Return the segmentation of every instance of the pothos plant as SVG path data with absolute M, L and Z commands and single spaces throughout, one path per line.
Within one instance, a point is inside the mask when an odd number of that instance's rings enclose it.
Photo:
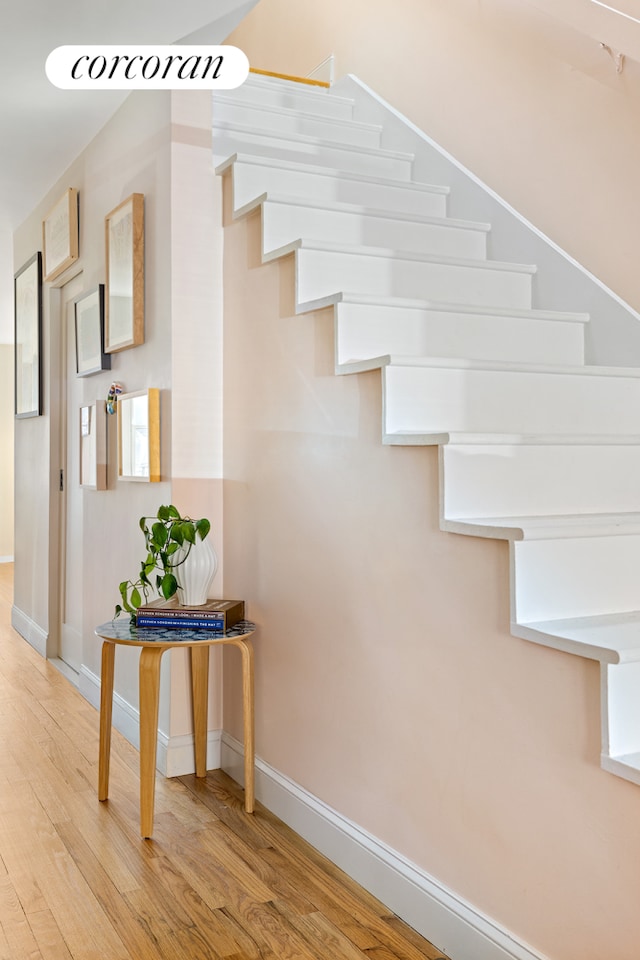
M 115 617 L 126 610 L 134 621 L 138 607 L 149 601 L 149 596 L 154 590 L 165 599 L 169 599 L 177 593 L 178 583 L 174 570 L 185 562 L 198 536 L 203 541 L 210 531 L 210 521 L 204 518 L 197 520 L 182 516 L 174 505 L 159 506 L 156 517 L 140 517 L 139 525 L 144 535 L 147 554 L 141 564 L 138 579 L 122 581 L 118 586 L 122 602 L 115 607 Z M 155 572 L 155 583 L 152 578 Z

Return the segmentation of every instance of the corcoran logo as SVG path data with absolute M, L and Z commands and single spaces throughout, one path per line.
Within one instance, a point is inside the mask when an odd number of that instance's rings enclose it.
M 52 84 L 63 89 L 230 89 L 240 86 L 248 76 L 249 62 L 244 52 L 235 46 L 151 45 L 66 45 L 55 48 L 49 55 L 45 65 L 46 75 Z

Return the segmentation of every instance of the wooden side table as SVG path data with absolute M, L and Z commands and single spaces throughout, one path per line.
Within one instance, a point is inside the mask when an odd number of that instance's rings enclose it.
M 98 797 L 101 802 L 108 798 L 115 653 L 117 645 L 141 647 L 139 670 L 140 714 L 140 812 L 141 834 L 143 838 L 151 837 L 153 829 L 159 700 L 160 666 L 162 655 L 168 649 L 189 647 L 191 660 L 196 777 L 206 777 L 206 758 L 209 648 L 214 645 L 231 644 L 239 648 L 242 656 L 245 792 L 245 811 L 252 814 L 254 807 L 254 684 L 253 647 L 250 638 L 256 626 L 248 621 L 242 621 L 223 633 L 202 629 L 138 627 L 123 619 L 110 621 L 97 627 L 95 633 L 103 640 L 100 716 L 99 775 Z

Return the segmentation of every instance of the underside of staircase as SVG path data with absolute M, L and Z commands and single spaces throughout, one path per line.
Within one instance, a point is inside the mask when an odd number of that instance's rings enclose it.
M 507 540 L 510 552 L 511 631 L 515 636 L 601 663 L 602 767 L 640 785 L 640 434 L 640 369 L 585 364 L 586 313 L 535 308 L 536 266 L 491 259 L 491 224 L 448 218 L 449 187 L 413 181 L 413 154 L 381 148 L 381 126 L 358 120 L 354 100 L 333 90 L 252 75 L 240 89 L 215 94 L 213 124 L 216 173 L 231 177 L 234 217 L 261 209 L 263 262 L 294 255 L 297 314 L 332 306 L 335 320 L 335 372 L 340 376 L 379 369 L 382 382 L 382 443 L 439 446 L 441 529 L 457 534 Z

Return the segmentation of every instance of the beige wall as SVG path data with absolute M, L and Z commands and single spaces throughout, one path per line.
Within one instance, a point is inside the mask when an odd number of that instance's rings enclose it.
M 12 345 L 0 344 L 0 558 L 5 559 L 12 558 L 14 550 L 14 512 L 13 505 L 14 483 L 13 474 L 14 452 L 14 351 Z
M 225 589 L 250 599 L 250 614 L 262 625 L 257 643 L 257 750 L 261 758 L 397 850 L 552 960 L 636 960 L 640 929 L 636 890 L 640 839 L 637 787 L 600 771 L 599 677 L 597 664 L 528 644 L 509 636 L 508 557 L 506 544 L 447 535 L 439 531 L 436 451 L 382 447 L 380 440 L 380 385 L 377 373 L 335 379 L 330 312 L 294 317 L 292 261 L 261 266 L 259 218 L 226 225 L 225 270 L 225 476 Z M 511 5 L 511 16 L 496 3 L 363 2 L 263 0 L 230 40 L 245 50 L 254 66 L 303 74 L 330 53 L 336 53 L 338 74 L 354 71 L 634 305 L 640 307 L 636 257 L 640 188 L 635 169 L 640 137 L 636 67 L 619 77 L 578 37 L 552 32 L 527 4 Z M 225 658 L 225 727 L 241 737 L 240 717 L 232 703 L 238 668 L 231 653 Z

